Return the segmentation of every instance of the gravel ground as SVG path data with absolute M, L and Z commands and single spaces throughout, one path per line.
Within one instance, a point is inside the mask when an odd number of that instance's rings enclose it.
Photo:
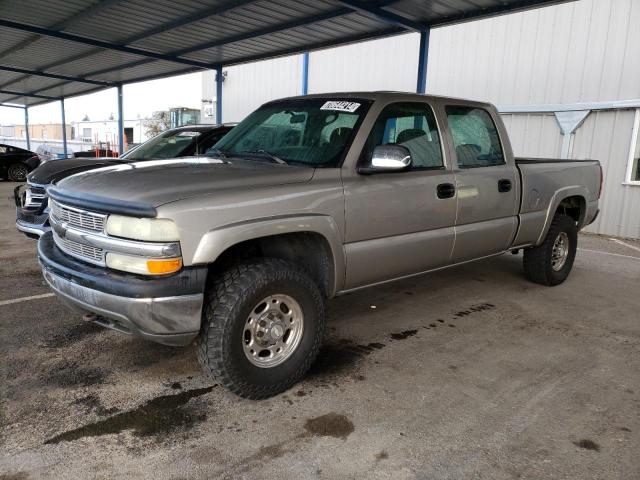
M 6 300 L 48 293 L 35 260 L 35 242 L 18 234 L 13 225 L 14 212 L 9 197 L 13 184 L 1 183 L 0 194 L 0 479 L 61 478 L 190 478 L 305 479 L 309 478 L 426 479 L 640 479 L 640 242 L 626 241 L 624 245 L 604 237 L 582 235 L 573 274 L 565 284 L 551 289 L 526 282 L 521 271 L 521 256 L 508 255 L 340 297 L 329 303 L 329 332 L 320 358 L 306 379 L 288 392 L 263 402 L 235 398 L 200 372 L 193 347 L 175 348 L 160 346 L 96 327 L 67 312 L 52 296 L 3 305 Z

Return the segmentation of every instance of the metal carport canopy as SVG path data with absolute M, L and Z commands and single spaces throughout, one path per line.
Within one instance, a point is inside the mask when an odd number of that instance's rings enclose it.
M 430 28 L 573 0 L 274 0 L 238 0 L 232 1 L 174 0 L 4 0 L 0 5 L 0 103 L 31 106 L 125 84 L 314 50 L 412 31 L 426 32 L 425 51 L 428 46 L 428 32 Z M 426 65 L 426 57 L 419 60 Z

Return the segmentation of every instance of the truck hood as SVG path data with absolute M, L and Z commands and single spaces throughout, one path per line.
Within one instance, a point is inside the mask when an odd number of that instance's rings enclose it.
M 125 162 L 124 159 L 106 157 L 104 158 L 80 158 L 53 160 L 41 165 L 28 175 L 28 181 L 35 184 L 48 185 L 68 176 L 85 171 Z
M 238 188 L 243 189 L 305 182 L 312 179 L 314 168 L 283 165 L 238 159 L 224 160 L 205 157 L 186 157 L 180 159 L 148 161 L 117 165 L 88 171 L 71 176 L 59 182 L 57 188 L 75 196 L 98 197 L 149 205 L 155 207 L 167 203 L 204 194 L 211 194 L 221 190 Z

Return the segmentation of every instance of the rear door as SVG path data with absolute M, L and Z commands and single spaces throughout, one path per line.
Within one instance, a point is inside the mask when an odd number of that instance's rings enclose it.
M 345 248 L 347 263 L 346 288 L 353 288 L 420 272 L 449 263 L 453 245 L 456 204 L 453 173 L 446 161 L 438 124 L 432 105 L 428 101 L 389 102 L 376 114 L 376 119 L 369 132 L 360 157 L 361 163 L 370 159 L 374 148 L 379 145 L 396 144 L 405 146 L 411 153 L 412 167 L 406 171 L 368 175 L 358 175 L 352 165 L 343 175 L 345 193 L 346 223 L 346 243 Z
M 474 259 L 504 251 L 510 246 L 517 229 L 518 199 L 518 175 L 515 165 L 507 163 L 507 154 L 491 111 L 481 106 L 446 104 L 445 111 L 450 136 L 451 152 L 455 160 L 455 175 L 458 203 L 456 225 L 456 236 L 452 261 L 459 262 Z

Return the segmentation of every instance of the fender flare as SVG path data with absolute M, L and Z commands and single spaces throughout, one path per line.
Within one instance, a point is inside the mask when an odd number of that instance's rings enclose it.
M 321 235 L 328 243 L 332 257 L 334 274 L 332 295 L 339 291 L 343 288 L 346 265 L 344 247 L 341 238 L 341 234 L 335 221 L 331 216 L 307 214 L 305 215 L 287 215 L 270 217 L 235 223 L 217 227 L 205 233 L 198 244 L 192 260 L 192 264 L 211 264 L 224 252 L 229 248 L 235 245 L 246 241 L 273 236 L 294 233 L 313 233 Z
M 583 228 L 586 214 L 587 200 L 589 193 L 586 187 L 578 185 L 574 185 L 561 188 L 556 191 L 549 202 L 549 206 L 546 213 L 544 225 L 535 245 L 539 245 L 542 243 L 548 232 L 558 207 L 563 200 L 567 198 L 576 196 L 583 198 L 585 211 L 581 213 L 581 217 L 579 221 L 578 228 Z

